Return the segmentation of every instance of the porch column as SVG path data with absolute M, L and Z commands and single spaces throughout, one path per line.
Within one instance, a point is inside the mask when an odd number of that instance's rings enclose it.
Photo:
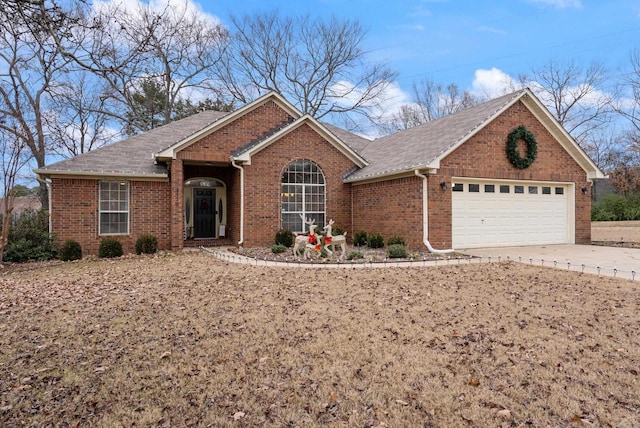
M 184 186 L 183 161 L 180 159 L 173 159 L 170 169 L 171 173 L 171 215 L 170 226 L 171 248 L 174 252 L 182 249 L 184 245 L 184 207 L 183 209 L 184 200 L 183 196 Z

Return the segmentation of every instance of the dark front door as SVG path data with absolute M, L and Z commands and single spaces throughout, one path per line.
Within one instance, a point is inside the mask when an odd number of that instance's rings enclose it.
M 194 238 L 215 238 L 215 234 L 216 212 L 215 207 L 216 191 L 213 189 L 206 189 L 196 188 L 194 191 Z

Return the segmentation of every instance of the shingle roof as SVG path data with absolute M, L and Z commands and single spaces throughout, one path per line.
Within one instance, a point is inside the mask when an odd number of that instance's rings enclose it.
M 92 173 L 146 175 L 166 175 L 167 171 L 165 165 L 156 165 L 153 158 L 153 154 L 158 152 L 208 126 L 229 113 L 214 111 L 205 111 L 186 118 L 154 129 L 149 131 L 77 156 L 41 168 L 36 172 L 45 174 L 66 173 Z
M 366 138 L 353 133 L 326 122 L 322 122 L 323 126 L 346 144 L 361 155 L 364 149 L 372 140 Z
M 547 113 L 549 126 L 561 128 L 528 89 L 524 89 L 489 101 L 437 120 L 372 141 L 332 125 L 324 123 L 318 125 L 321 132 L 328 131 L 348 148 L 345 152 L 361 160 L 359 164 L 364 165 L 366 160 L 368 165 L 351 173 L 345 178 L 345 182 L 354 182 L 405 173 L 416 169 L 435 168 L 441 159 L 465 141 L 503 110 L 519 99 L 533 101 L 532 106 Z M 206 111 L 136 136 L 36 170 L 39 175 L 120 175 L 143 176 L 151 178 L 165 178 L 167 174 L 166 166 L 155 162 L 154 155 L 180 149 L 180 144 L 188 144 L 190 140 L 196 141 L 201 133 L 215 126 L 218 121 L 230 113 Z M 588 170 L 597 176 L 603 175 L 563 129 L 560 137 L 574 157 Z M 249 142 L 244 151 L 250 150 L 272 137 L 267 135 L 254 142 Z M 294 126 L 301 120 L 308 120 L 303 116 L 286 125 L 283 129 Z M 287 102 L 275 94 L 275 98 L 288 107 Z M 242 110 L 251 107 L 251 104 L 231 114 L 242 114 Z M 270 96 L 266 96 L 253 103 L 262 102 Z M 531 94 L 530 98 L 521 98 L 526 94 Z
M 362 156 L 367 159 L 369 165 L 352 173 L 346 178 L 347 182 L 357 181 L 426 167 L 435 160 L 478 129 L 482 124 L 515 99 L 519 98 L 526 90 L 522 90 L 489 101 L 439 119 L 371 141 L 361 151 Z

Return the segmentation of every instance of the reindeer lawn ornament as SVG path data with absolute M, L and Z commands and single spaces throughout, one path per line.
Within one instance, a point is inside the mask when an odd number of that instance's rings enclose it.
M 304 249 L 304 258 L 309 260 L 313 251 L 318 251 L 319 253 L 321 237 L 317 235 L 315 231 L 317 227 L 315 223 L 315 219 L 305 219 L 301 214 L 300 216 L 303 222 L 309 226 L 309 231 L 308 235 L 296 235 L 293 251 L 295 257 L 300 257 L 300 251 Z
M 337 245 L 341 247 L 341 251 L 340 258 L 341 262 L 344 258 L 346 253 L 346 232 L 342 235 L 332 236 L 332 227 L 335 222 L 331 219 L 327 225 L 323 229 L 325 233 L 324 240 L 324 248 L 329 256 L 332 257 L 335 251 L 335 246 Z

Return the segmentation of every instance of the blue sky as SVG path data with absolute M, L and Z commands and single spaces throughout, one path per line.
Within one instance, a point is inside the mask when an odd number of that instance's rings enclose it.
M 640 0 L 498 0 L 494 1 L 470 0 L 310 0 L 293 2 L 272 0 L 215 0 L 198 2 L 205 12 L 217 16 L 223 23 L 229 23 L 229 14 L 240 14 L 277 9 L 287 15 L 310 14 L 314 16 L 334 16 L 358 19 L 369 32 L 364 47 L 369 51 L 372 59 L 383 60 L 399 73 L 397 84 L 401 91 L 409 91 L 413 82 L 427 77 L 441 84 L 455 83 L 464 89 L 489 92 L 507 75 L 513 77 L 543 65 L 550 60 L 561 61 L 574 60 L 586 66 L 593 60 L 604 62 L 615 78 L 629 69 L 627 62 L 629 51 L 640 46 Z

